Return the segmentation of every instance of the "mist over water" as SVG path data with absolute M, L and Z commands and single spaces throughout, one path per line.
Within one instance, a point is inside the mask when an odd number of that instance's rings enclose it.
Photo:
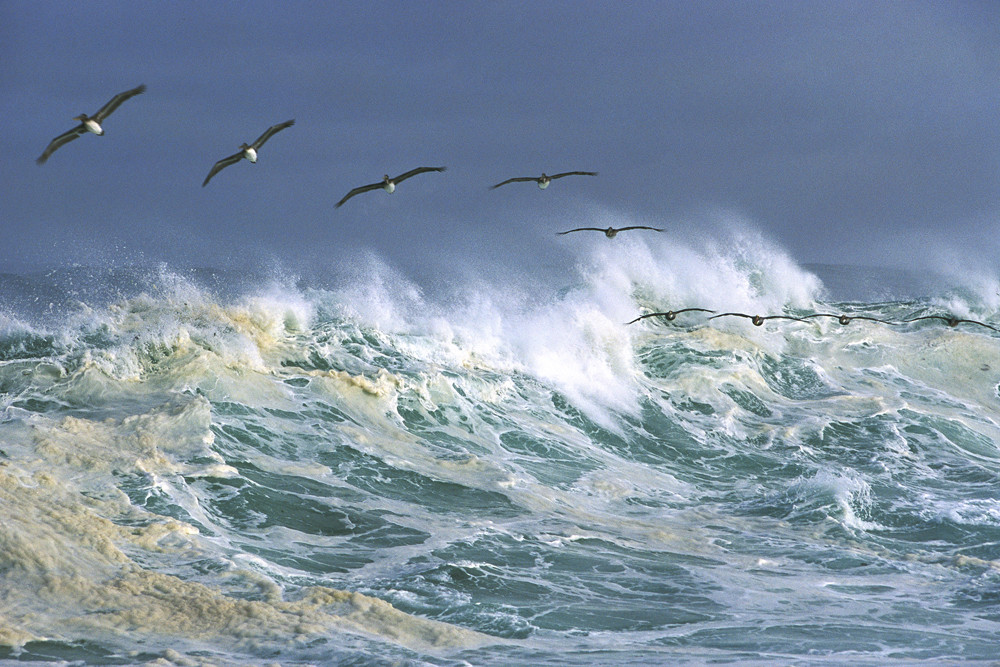
M 949 278 L 837 266 L 804 266 L 747 225 L 730 224 L 724 233 L 572 235 L 561 240 L 564 266 L 516 267 L 481 256 L 427 281 L 370 252 L 348 253 L 334 266 L 289 268 L 276 261 L 260 270 L 113 265 L 0 276 L 0 494 L 6 520 L 0 526 L 0 659 L 85 662 L 440 664 L 666 664 L 720 661 L 873 664 L 991 660 L 1000 641 L 1000 333 L 977 324 L 903 320 L 924 315 L 952 315 L 1000 326 L 997 279 L 987 271 Z M 892 321 L 772 320 L 757 328 L 746 319 L 693 312 L 624 325 L 641 314 L 687 307 L 767 315 L 847 312 Z M 600 215 L 594 226 L 623 225 L 626 218 Z

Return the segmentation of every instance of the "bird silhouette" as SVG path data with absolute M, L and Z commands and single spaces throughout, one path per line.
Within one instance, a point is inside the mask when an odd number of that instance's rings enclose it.
M 868 316 L 858 315 L 849 316 L 845 314 L 817 313 L 808 315 L 804 315 L 802 319 L 809 319 L 819 317 L 827 317 L 837 319 L 841 325 L 847 325 L 854 319 L 873 321 L 889 325 L 893 325 L 897 324 L 886 320 Z
M 968 323 L 978 325 L 996 331 L 1000 332 L 1000 330 L 989 324 L 980 321 L 968 319 L 963 319 L 952 316 L 928 315 L 903 320 L 904 323 L 933 319 L 940 320 L 946 323 L 950 327 L 955 327 L 961 323 Z
M 379 182 L 357 187 L 348 192 L 334 207 L 338 208 L 348 200 L 354 196 L 359 194 L 380 188 L 391 194 L 395 191 L 397 184 L 413 176 L 427 172 L 443 172 L 447 168 L 443 166 L 441 167 L 420 167 L 404 173 L 394 178 L 390 178 L 388 174 L 384 175 L 383 180 Z
M 546 189 L 552 180 L 562 178 L 566 176 L 577 175 L 596 176 L 598 172 L 580 171 L 571 171 L 552 175 L 547 175 L 543 172 L 541 176 L 537 177 L 514 177 L 492 186 L 491 189 L 495 189 L 507 184 L 514 182 L 537 182 L 539 189 Z
M 735 316 L 750 319 L 755 326 L 761 326 L 765 320 L 780 319 L 784 319 L 798 321 L 805 321 L 804 319 L 792 316 L 776 315 L 765 316 L 755 315 L 749 315 L 744 313 L 728 312 L 713 316 L 707 319 L 714 319 L 729 316 Z
M 82 113 L 72 119 L 80 121 L 79 125 L 53 139 L 48 145 L 42 154 L 35 162 L 40 165 L 44 164 L 55 150 L 88 132 L 98 135 L 103 135 L 104 131 L 100 124 L 124 102 L 132 97 L 142 93 L 146 90 L 146 85 L 141 85 L 133 89 L 117 94 L 97 111 L 92 117 Z
M 278 132 L 291 126 L 296 122 L 292 119 L 270 127 L 251 144 L 242 143 L 239 152 L 222 159 L 215 163 L 206 177 L 203 182 L 202 187 L 205 187 L 213 177 L 216 174 L 221 170 L 238 162 L 243 159 L 247 159 L 252 163 L 257 163 L 257 152 L 269 138 Z
M 642 229 L 650 230 L 658 232 L 663 232 L 663 229 L 647 226 L 626 226 L 628 227 L 617 228 L 611 227 L 605 228 L 585 227 L 577 228 L 557 233 L 557 235 L 563 235 L 579 231 L 596 231 L 604 233 L 609 238 L 613 238 L 620 232 L 629 230 Z
M 673 321 L 678 314 L 695 311 L 700 312 L 713 313 L 717 311 L 702 308 L 690 307 L 675 311 L 655 312 L 642 315 L 626 323 L 628 325 L 647 318 L 656 317 L 663 317 L 669 321 Z

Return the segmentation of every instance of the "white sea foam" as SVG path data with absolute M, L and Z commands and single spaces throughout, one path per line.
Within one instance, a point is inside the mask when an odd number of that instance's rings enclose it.
M 651 233 L 574 239 L 575 267 L 558 285 L 533 283 L 531 274 L 489 272 L 433 293 L 372 255 L 331 284 L 299 289 L 294 277 L 265 278 L 223 295 L 165 267 L 132 291 L 101 301 L 84 299 L 43 326 L 12 315 L 0 322 L 0 334 L 35 351 L 0 364 L 0 499 L 8 509 L 0 528 L 0 587 L 9 603 L 0 613 L 0 642 L 23 646 L 33 638 L 91 639 L 106 647 L 176 648 L 179 661 L 207 646 L 232 663 L 282 653 L 297 661 L 336 661 L 350 637 L 366 637 L 379 659 L 399 657 L 394 645 L 437 658 L 521 664 L 578 649 L 585 665 L 599 647 L 616 663 L 640 645 L 655 651 L 679 636 L 724 659 L 840 650 L 831 637 L 863 607 L 881 607 L 893 590 L 893 634 L 871 628 L 865 641 L 913 658 L 953 640 L 973 655 L 991 655 L 997 631 L 982 621 L 983 605 L 963 608 L 967 589 L 988 600 L 990 582 L 969 581 L 970 568 L 995 561 L 988 542 L 969 547 L 973 532 L 994 530 L 1000 362 L 996 332 L 931 322 L 895 327 L 869 322 L 772 323 L 764 327 L 695 315 L 673 324 L 623 325 L 642 312 L 695 306 L 765 314 L 824 306 L 819 281 L 742 222 L 719 241 Z M 940 302 L 868 305 L 876 315 L 962 306 L 984 318 L 988 304 L 960 292 Z M 501 656 L 474 648 L 492 640 L 468 629 L 513 639 Z M 923 638 L 943 621 L 965 634 Z M 625 216 L 604 216 L 598 226 L 629 224 Z M 774 641 L 752 630 L 763 624 L 779 633 Z
M 671 240 L 668 235 L 621 235 L 610 242 L 602 237 L 581 253 L 570 287 L 560 292 L 545 294 L 524 275 L 501 277 L 489 270 L 494 282 L 472 277 L 466 286 L 457 286 L 439 302 L 429 302 L 419 287 L 373 255 L 360 256 L 350 265 L 343 283 L 335 291 L 342 312 L 379 331 L 410 336 L 407 340 L 396 338 L 394 345 L 428 361 L 492 364 L 495 368 L 529 373 L 566 393 L 573 402 L 608 424 L 605 408 L 626 412 L 635 411 L 639 388 L 631 379 L 636 371 L 630 343 L 632 332 L 621 325 L 647 309 L 675 309 L 691 306 L 765 314 L 780 313 L 791 307 L 809 307 L 823 290 L 818 278 L 797 266 L 782 250 L 744 222 L 731 222 L 728 242 L 708 241 L 700 247 Z M 636 221 L 605 213 L 598 219 L 587 222 L 596 226 L 625 226 Z M 428 339 L 438 341 L 434 350 L 427 347 Z

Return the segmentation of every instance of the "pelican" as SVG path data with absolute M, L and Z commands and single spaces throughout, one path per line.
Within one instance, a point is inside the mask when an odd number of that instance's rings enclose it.
M 702 308 L 690 307 L 675 311 L 655 312 L 642 315 L 626 323 L 628 325 L 647 318 L 661 316 L 669 321 L 673 321 L 678 314 L 694 311 L 709 313 L 714 313 L 717 311 Z
M 357 187 L 348 192 L 334 207 L 338 208 L 343 205 L 347 200 L 356 195 L 380 188 L 391 194 L 395 191 L 397 184 L 415 175 L 426 172 L 442 172 L 446 170 L 445 166 L 439 167 L 420 167 L 404 173 L 394 178 L 390 178 L 388 174 L 384 175 L 383 180 L 379 182 Z
M 539 177 L 517 177 L 508 179 L 491 187 L 491 189 L 495 189 L 512 182 L 527 182 L 532 181 L 537 183 L 539 189 L 543 189 L 547 188 L 552 180 L 572 175 L 579 175 L 596 176 L 598 172 L 580 171 L 570 171 L 549 176 L 544 173 Z
M 295 124 L 294 118 L 285 122 L 274 125 L 270 127 L 249 146 L 245 143 L 241 144 L 239 152 L 218 161 L 213 166 L 203 182 L 202 186 L 205 187 L 215 174 L 221 170 L 238 162 L 242 159 L 246 159 L 253 163 L 257 163 L 257 152 L 269 138 L 280 131 Z
M 744 313 L 729 312 L 713 316 L 707 319 L 714 319 L 727 316 L 736 316 L 750 319 L 755 326 L 761 326 L 765 320 L 778 319 L 785 319 L 797 321 L 805 321 L 804 319 L 791 316 L 777 315 L 765 316 L 744 314 Z
M 979 321 L 968 319 L 962 319 L 951 316 L 929 315 L 928 316 L 924 316 L 903 320 L 904 323 L 912 322 L 920 320 L 935 319 L 943 321 L 950 327 L 954 327 L 961 323 L 967 323 L 974 324 L 1000 332 L 1000 329 Z
M 585 227 L 573 229 L 557 233 L 557 235 L 563 235 L 579 231 L 596 231 L 604 233 L 609 238 L 614 238 L 619 232 L 637 229 L 645 229 L 663 233 L 663 229 L 647 226 L 640 226 L 630 226 L 619 228 L 609 227 L 605 229 L 592 227 Z
M 72 119 L 80 121 L 79 125 L 53 139 L 36 162 L 40 165 L 44 164 L 55 150 L 88 132 L 98 135 L 103 135 L 104 131 L 100 124 L 125 101 L 132 97 L 142 93 L 146 90 L 146 85 L 141 85 L 133 89 L 117 94 L 92 116 L 81 114 Z
M 895 325 L 896 323 L 881 319 L 868 316 L 859 316 L 861 315 L 850 316 L 843 314 L 838 315 L 829 313 L 813 313 L 815 314 L 806 315 L 801 319 L 809 319 L 819 317 L 828 317 L 837 319 L 840 325 L 847 325 L 854 319 L 873 321 L 889 325 Z

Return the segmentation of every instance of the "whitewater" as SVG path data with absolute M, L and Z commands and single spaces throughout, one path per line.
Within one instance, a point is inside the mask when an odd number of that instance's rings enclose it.
M 864 320 L 750 321 L 694 312 L 624 324 L 644 313 L 693 307 L 767 315 L 846 313 L 894 321 L 943 314 L 1000 325 L 998 277 L 968 274 L 934 290 L 909 293 L 859 281 L 849 266 L 811 270 L 753 234 L 729 243 L 683 243 L 666 235 L 573 239 L 579 255 L 561 281 L 479 275 L 434 291 L 375 257 L 363 257 L 339 280 L 312 280 L 278 271 L 255 274 L 158 266 L 72 267 L 0 278 L 0 661 L 102 664 L 600 665 L 709 663 L 870 665 L 992 661 L 1000 644 L 1000 334 L 986 327 L 929 320 L 890 325 Z M 833 288 L 853 281 L 860 298 Z

